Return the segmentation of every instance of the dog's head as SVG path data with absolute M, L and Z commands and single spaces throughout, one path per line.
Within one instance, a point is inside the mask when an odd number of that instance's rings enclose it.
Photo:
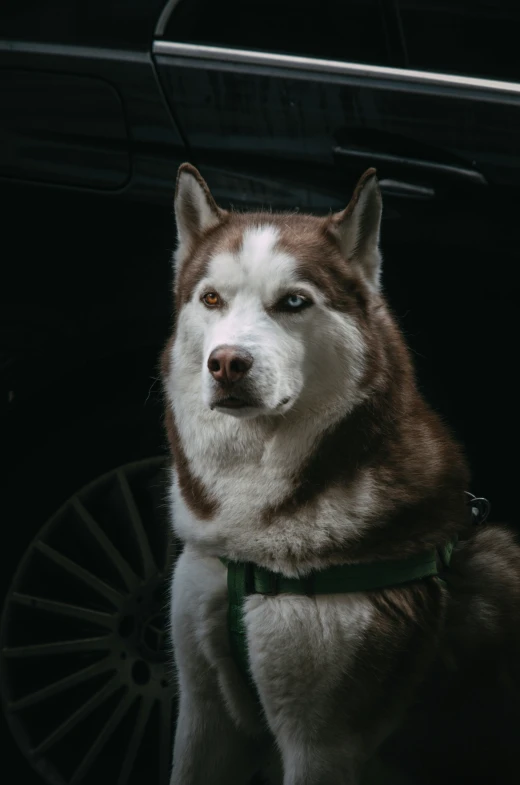
M 177 321 L 170 384 L 179 384 L 206 407 L 219 414 L 245 418 L 285 414 L 294 407 L 318 413 L 322 407 L 353 405 L 359 397 L 367 369 L 366 319 L 368 310 L 379 300 L 380 256 L 378 246 L 382 203 L 374 170 L 368 170 L 362 177 L 347 208 L 325 218 L 295 214 L 229 212 L 218 207 L 198 170 L 186 163 L 179 170 L 175 200 L 178 243 L 174 261 Z

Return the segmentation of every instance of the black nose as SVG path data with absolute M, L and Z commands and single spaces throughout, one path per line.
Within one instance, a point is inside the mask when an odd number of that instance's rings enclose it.
M 222 345 L 213 350 L 208 359 L 208 369 L 215 380 L 222 384 L 232 384 L 238 381 L 244 377 L 253 365 L 253 357 L 245 350 L 242 347 Z

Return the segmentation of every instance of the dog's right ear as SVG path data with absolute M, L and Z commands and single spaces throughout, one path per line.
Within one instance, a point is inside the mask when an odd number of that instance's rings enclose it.
M 379 250 L 379 238 L 382 209 L 382 202 L 375 169 L 371 168 L 366 171 L 359 180 L 349 205 L 342 211 L 331 216 L 329 225 L 338 240 L 344 257 L 359 269 L 367 282 L 373 289 L 378 290 L 381 270 L 381 256 Z
M 174 204 L 178 239 L 176 259 L 177 264 L 181 263 L 195 242 L 209 229 L 214 227 L 220 223 L 226 212 L 218 207 L 205 181 L 195 167 L 188 163 L 183 163 L 178 170 Z

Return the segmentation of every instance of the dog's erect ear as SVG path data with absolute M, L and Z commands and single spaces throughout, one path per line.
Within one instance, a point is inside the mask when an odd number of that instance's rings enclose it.
M 201 237 L 205 231 L 219 224 L 225 215 L 225 211 L 220 209 L 215 202 L 206 183 L 196 168 L 190 164 L 185 163 L 180 166 L 178 172 L 174 204 L 178 237 L 178 257 L 182 260 L 194 241 Z
M 372 288 L 379 289 L 380 278 L 381 260 L 379 249 L 379 238 L 382 208 L 382 202 L 375 169 L 371 168 L 366 171 L 359 180 L 350 203 L 342 212 L 332 214 L 330 227 L 333 233 L 338 237 L 343 255 L 360 269 L 365 278 Z

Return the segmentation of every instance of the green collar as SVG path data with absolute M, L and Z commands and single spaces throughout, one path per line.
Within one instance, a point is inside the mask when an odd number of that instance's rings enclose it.
M 289 578 L 252 563 L 232 561 L 222 557 L 221 561 L 227 567 L 228 599 L 228 622 L 232 654 L 243 675 L 249 680 L 247 645 L 243 620 L 243 602 L 246 596 L 253 594 L 269 595 L 290 594 L 312 596 L 322 594 L 362 592 L 399 586 L 430 577 L 438 576 L 449 565 L 456 540 L 438 549 L 433 548 L 421 554 L 400 560 L 375 562 L 366 564 L 343 564 L 316 571 L 304 578 Z
M 434 548 L 421 554 L 400 560 L 385 561 L 362 564 L 345 564 L 332 566 L 325 569 L 313 572 L 305 578 L 289 578 L 252 563 L 236 562 L 221 557 L 222 562 L 228 569 L 228 589 L 230 580 L 233 585 L 240 584 L 239 591 L 242 596 L 255 593 L 265 595 L 292 594 L 313 596 L 318 594 L 345 593 L 367 591 L 395 586 L 433 576 L 439 575 L 439 560 L 444 567 L 449 565 L 454 545 L 452 542 L 438 553 Z

